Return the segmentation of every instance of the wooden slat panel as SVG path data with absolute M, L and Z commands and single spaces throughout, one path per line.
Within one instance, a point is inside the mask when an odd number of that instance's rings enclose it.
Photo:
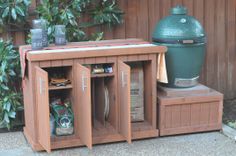
M 63 66 L 72 66 L 73 64 L 73 60 L 69 60 L 71 59 L 67 60 L 63 60 L 62 63 Z
M 125 38 L 126 36 L 126 29 L 125 24 L 126 26 L 126 20 L 123 21 L 125 22 L 121 25 L 117 26 L 115 30 L 114 31 L 114 39 L 116 39 Z M 127 2 L 129 1 L 125 0 L 117 0 L 117 2 L 122 11 L 125 13 L 124 18 L 125 20 L 127 15 L 127 13 L 126 15 L 127 11 Z
M 149 59 L 151 60 L 151 70 L 149 71 L 151 76 L 150 81 L 151 86 L 150 84 L 149 89 L 150 90 L 151 90 L 150 94 L 151 94 L 150 96 L 151 100 L 149 108 L 152 112 L 152 117 L 150 117 L 149 122 L 152 122 L 152 125 L 153 129 L 156 129 L 157 121 L 156 122 L 157 118 L 157 104 L 156 106 L 157 100 L 156 96 L 157 94 L 157 88 L 156 90 L 157 83 L 156 79 L 157 71 L 157 64 L 156 59 L 157 61 L 157 55 L 153 54 L 154 55 L 149 55 Z M 145 81 L 149 81 L 148 79 Z
M 50 126 L 49 121 L 50 121 L 49 112 L 49 100 L 48 81 L 48 75 L 45 71 L 38 67 L 36 67 L 36 102 L 37 106 L 38 124 L 38 140 L 41 145 L 47 152 L 51 152 L 50 130 Z
M 194 4 L 194 0 L 183 0 L 183 5 L 188 9 L 188 13 L 189 15 L 193 15 L 194 8 L 193 10 Z
M 51 61 L 42 61 L 39 63 L 41 68 L 47 67 L 51 67 Z
M 171 6 L 171 0 L 162 0 L 161 3 L 162 8 L 160 9 L 162 10 L 161 13 L 161 17 L 164 17 L 169 15 L 169 13 Z
M 13 41 L 14 39 L 14 44 L 19 45 L 24 45 L 25 43 L 25 32 L 16 32 L 12 34 L 14 34 Z
M 92 118 L 91 107 L 91 93 L 90 74 L 90 70 L 85 67 L 84 67 L 78 63 L 76 65 L 76 89 L 77 97 L 76 104 L 78 108 L 78 117 L 79 123 L 78 125 L 79 135 L 82 143 L 86 145 L 87 147 L 91 149 L 92 147 L 92 121 L 91 116 Z
M 217 88 L 217 57 L 215 44 L 214 39 L 215 41 L 215 29 L 216 31 L 215 22 L 215 12 L 216 14 L 215 7 L 216 7 L 215 0 L 208 0 L 206 1 L 205 2 L 205 26 L 207 37 L 208 43 L 206 57 L 207 62 L 205 67 L 207 72 L 206 79 L 207 83 L 206 83 L 209 87 L 216 88 Z
M 126 38 L 133 38 L 137 37 L 137 6 L 138 0 L 129 0 L 131 1 L 127 1 L 127 5 L 129 6 L 127 6 L 126 19 L 125 17 L 126 21 L 126 30 L 129 30 L 127 31 L 126 32 Z
M 95 61 L 97 64 L 102 63 L 107 63 L 107 58 L 105 57 L 99 57 L 95 58 Z
M 131 143 L 131 112 L 130 93 L 130 74 L 131 70 L 129 66 L 120 61 L 118 63 L 118 81 L 119 99 L 119 103 L 120 121 L 120 132 L 127 141 L 129 143 Z
M 165 128 L 171 128 L 172 124 L 172 118 L 171 113 L 172 115 L 172 106 L 166 106 L 165 109 Z
M 139 55 L 139 60 L 148 60 L 148 55 Z
M 29 96 L 30 102 L 29 109 L 30 111 L 28 112 L 26 112 L 28 117 L 29 117 L 27 128 L 30 135 L 30 132 L 32 136 L 32 140 L 35 142 L 37 142 L 38 138 L 38 123 L 36 121 L 38 120 L 37 111 L 37 107 L 36 105 L 32 105 L 32 103 L 37 103 L 36 100 L 36 90 L 34 88 L 36 85 L 36 68 L 34 68 L 39 66 L 39 62 L 28 62 L 28 67 L 29 85 L 29 94 L 26 96 Z M 33 110 L 35 110 L 36 111 L 31 111 Z
M 54 60 L 56 61 L 51 61 L 51 66 L 54 67 L 58 67 L 62 66 L 63 63 L 62 60 Z
M 225 32 L 226 34 L 225 28 L 225 0 L 217 0 L 216 3 L 216 31 L 215 42 L 217 57 L 217 74 L 218 90 L 222 92 L 225 92 L 226 88 L 226 81 L 228 76 L 226 72 L 227 71 L 226 58 L 225 52 L 226 50 L 226 37 Z M 224 9 L 222 9 L 223 7 Z
M 137 61 L 138 59 L 138 55 L 132 55 L 128 56 L 128 61 Z
M 194 1 L 194 15 L 201 24 L 204 25 L 204 10 L 205 12 L 204 7 L 204 0 L 196 0 L 198 1 Z M 205 85 L 206 79 L 205 74 L 206 70 L 204 67 L 201 72 L 201 76 L 200 79 L 201 83 L 204 83 Z M 200 10 L 202 11 L 199 11 Z
M 208 124 L 209 118 L 209 109 L 210 111 L 209 103 L 202 103 L 201 106 L 200 115 L 199 113 L 200 119 L 200 125 L 204 125 Z
M 200 120 L 200 116 L 199 116 L 201 108 L 200 106 L 202 105 L 199 104 L 191 104 L 191 126 L 196 125 L 198 125 Z
M 182 105 L 181 108 L 181 125 L 182 127 L 187 126 L 189 126 L 191 122 L 191 106 L 189 105 Z
M 144 118 L 150 123 L 152 122 L 155 117 L 151 116 L 153 115 L 153 110 L 157 110 L 153 108 L 152 104 L 156 103 L 154 101 L 153 103 L 152 97 L 153 89 L 152 91 L 153 86 L 152 81 L 153 83 L 152 78 L 152 67 L 153 67 L 151 62 L 149 61 L 150 62 L 145 62 L 143 63 L 144 79 Z
M 149 12 L 149 16 L 148 14 L 149 20 L 149 40 L 152 40 L 152 35 L 154 31 L 154 29 L 157 23 L 160 20 L 161 16 L 160 18 L 160 13 L 161 5 L 160 7 L 161 0 L 150 0 L 148 1 L 149 5 L 148 8 Z
M 138 3 L 137 8 L 137 26 L 136 24 L 137 30 L 137 37 L 140 38 L 145 39 L 143 40 L 147 40 L 149 39 L 149 35 L 148 18 L 149 18 L 148 15 L 148 4 L 147 0 L 136 0 Z
M 94 99 L 95 98 L 94 102 L 95 106 L 93 107 L 95 107 L 94 112 L 95 110 L 95 116 L 98 121 L 104 125 L 105 125 L 104 111 L 105 107 L 105 100 L 104 85 L 105 85 L 104 83 L 104 79 L 98 79 L 93 82 L 96 83 L 95 91 L 95 95 Z
M 172 6 L 181 5 L 182 5 L 183 1 L 184 0 L 172 0 Z
M 228 71 L 226 71 L 228 76 L 227 83 L 227 91 L 226 93 L 227 97 L 236 97 L 236 91 L 235 93 L 236 83 L 235 84 L 234 81 L 236 77 L 236 60 L 235 62 L 236 55 L 235 51 L 236 37 L 235 38 L 236 30 L 236 8 L 236 1 L 234 0 L 228 0 L 227 3 L 227 7 L 226 12 L 227 16 L 226 18 L 227 26 L 226 31 L 227 29 L 227 51 L 226 51 L 228 67 Z
M 172 128 L 179 127 L 181 124 L 181 112 L 180 114 L 181 110 L 181 106 L 179 105 L 175 105 L 177 106 L 172 106 L 172 120 L 171 118 L 172 122 L 171 126 Z
M 119 56 L 118 59 L 124 61 L 124 62 L 128 61 L 128 56 Z
M 218 123 L 219 108 L 218 104 L 219 106 L 219 103 L 215 102 L 212 103 L 209 103 L 210 107 L 210 111 L 209 124 L 214 124 Z
M 95 57 L 93 58 L 88 58 L 84 59 L 84 63 L 87 64 L 95 64 L 96 60 L 95 61 Z

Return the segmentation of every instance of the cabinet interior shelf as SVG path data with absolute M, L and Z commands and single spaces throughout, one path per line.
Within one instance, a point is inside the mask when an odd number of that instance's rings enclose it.
M 103 73 L 101 74 L 91 74 L 91 78 L 104 77 L 113 77 L 114 75 L 114 73 Z
M 58 86 L 60 87 L 49 85 L 49 90 L 58 90 L 71 89 L 73 88 L 71 84 L 64 86 Z

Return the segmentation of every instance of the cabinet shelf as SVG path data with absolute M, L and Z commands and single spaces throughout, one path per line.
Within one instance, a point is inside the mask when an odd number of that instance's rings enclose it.
M 60 90 L 71 89 L 74 87 L 70 84 L 65 86 L 61 86 L 59 87 L 50 85 L 49 88 L 50 91 L 55 90 Z
M 92 78 L 107 77 L 113 77 L 114 75 L 114 73 L 104 73 L 100 74 L 92 74 L 91 77 Z

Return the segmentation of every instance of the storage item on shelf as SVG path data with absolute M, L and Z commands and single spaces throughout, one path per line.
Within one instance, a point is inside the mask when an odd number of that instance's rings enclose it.
M 144 121 L 144 76 L 142 63 L 138 63 L 131 66 L 131 121 L 134 122 L 140 121 Z
M 50 125 L 51 135 L 52 137 L 55 133 L 55 120 L 54 116 L 50 113 Z
M 109 116 L 109 108 L 110 110 L 109 105 L 110 105 L 109 98 L 109 94 L 107 86 L 104 87 L 105 102 L 104 114 L 105 122 L 108 118 Z
M 104 70 L 102 65 L 94 65 L 92 68 L 92 73 L 95 74 L 99 74 L 104 73 Z
M 131 110 L 131 121 L 134 122 L 140 122 L 144 121 L 144 107 L 132 107 Z
M 69 135 L 73 134 L 74 128 L 73 124 L 74 116 L 71 107 L 70 101 L 66 99 L 63 103 L 60 99 L 55 98 L 51 103 L 52 112 L 55 118 L 55 124 L 56 122 L 55 129 L 55 134 L 59 136 L 64 135 Z
M 113 73 L 113 69 L 112 66 L 105 66 L 104 68 L 104 72 L 107 73 Z
M 92 74 L 98 74 L 109 73 L 113 73 L 113 69 L 111 65 L 95 64 L 97 65 L 93 65 L 92 68 Z
M 58 87 L 63 86 L 65 86 L 72 83 L 71 82 L 69 79 L 61 78 L 51 78 L 50 81 L 50 85 L 53 85 Z

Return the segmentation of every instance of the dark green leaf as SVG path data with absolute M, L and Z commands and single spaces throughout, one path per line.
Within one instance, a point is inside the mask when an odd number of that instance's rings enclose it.
M 8 16 L 9 12 L 9 7 L 5 8 L 5 9 L 2 15 L 2 18 L 6 18 L 4 17 Z
M 8 116 L 11 118 L 15 118 L 16 116 L 16 112 L 12 111 L 8 113 Z
M 4 102 L 3 109 L 6 110 L 8 112 L 9 112 L 11 107 L 11 103 L 10 102 L 6 102 L 5 104 Z
M 23 0 L 25 5 L 28 6 L 31 4 L 31 0 Z
M 9 75 L 14 76 L 17 74 L 12 70 L 9 70 Z
M 17 13 L 22 16 L 25 16 L 24 12 L 20 7 L 16 6 L 15 8 Z
M 17 16 L 15 8 L 12 8 L 11 13 L 12 18 L 15 20 L 17 19 Z
M 6 90 L 10 90 L 9 89 L 6 85 L 2 84 L 1 85 L 2 89 Z
M 4 115 L 4 120 L 7 124 L 11 122 L 10 121 L 9 118 L 8 113 L 5 112 Z

